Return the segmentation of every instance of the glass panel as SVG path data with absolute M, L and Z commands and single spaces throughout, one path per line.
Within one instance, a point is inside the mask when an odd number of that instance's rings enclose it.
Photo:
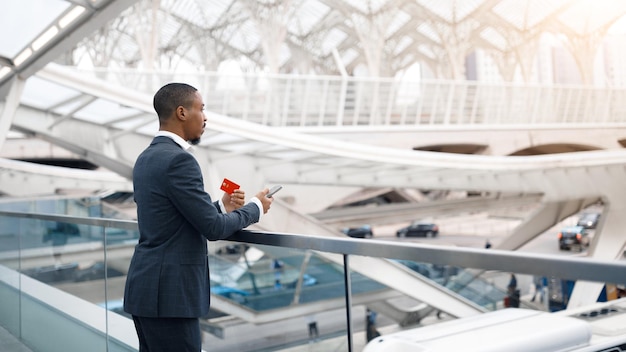
M 240 305 L 259 312 L 302 304 L 314 303 L 331 299 L 344 299 L 343 266 L 315 253 L 283 248 L 273 249 L 269 252 L 264 252 L 265 246 L 257 246 L 251 247 L 244 244 L 234 244 L 229 242 L 216 249 L 215 254 L 210 256 L 211 279 L 213 293 L 229 299 Z M 353 294 L 370 293 L 386 287 L 355 272 L 352 276 L 352 290 Z
M 0 222 L 0 324 L 30 345 L 42 350 L 41 346 L 68 346 L 68 335 L 74 350 L 124 350 L 136 340 L 133 323 L 121 309 L 126 270 L 137 238 L 137 232 L 118 228 L 106 228 L 68 222 L 2 216 Z M 288 351 L 305 345 L 317 350 L 347 350 L 345 292 L 342 255 L 281 247 L 219 241 L 209 243 L 211 278 L 213 291 L 211 313 L 201 319 L 204 349 L 215 351 L 246 351 L 275 350 Z M 499 310 L 508 306 L 547 311 L 561 310 L 566 306 L 574 282 L 552 277 L 536 277 L 524 274 L 461 268 L 416 261 L 349 256 L 352 303 L 351 309 L 353 350 L 358 351 L 377 334 L 384 335 L 422 325 L 438 324 L 455 318 L 461 305 L 487 310 Z M 33 207 L 50 212 L 85 213 L 100 214 L 99 202 L 81 200 L 25 202 L 19 207 Z M 599 300 L 609 300 L 618 288 L 607 285 Z
M 20 325 L 20 282 L 19 277 L 20 235 L 20 222 L 16 219 L 4 216 L 0 216 L 0 325 L 16 336 L 21 336 Z
M 105 310 L 93 305 L 104 300 L 105 291 L 103 265 L 104 255 L 102 244 L 94 241 L 93 234 L 103 229 L 60 221 L 47 221 L 24 218 L 21 222 L 21 251 L 20 272 L 26 276 L 22 277 L 22 339 L 30 346 L 67 346 L 69 350 L 106 350 L 106 319 Z M 66 208 L 72 204 L 68 202 L 47 202 L 47 206 Z M 71 345 L 67 341 L 68 336 L 73 336 Z
M 0 324 L 14 335 L 19 337 L 28 345 L 44 351 L 51 346 L 62 346 L 67 351 L 106 350 L 107 345 L 114 350 L 128 350 L 128 341 L 136 340 L 132 323 L 128 318 L 114 313 L 106 314 L 108 308 L 111 312 L 120 313 L 126 272 L 130 255 L 128 248 L 132 248 L 138 237 L 137 232 L 118 228 L 105 228 L 62 221 L 42 220 L 4 216 L 0 220 Z M 88 204 L 74 200 L 47 200 L 40 202 L 22 202 L 21 208 L 37 207 L 48 212 L 79 213 L 93 213 Z M 108 325 L 122 331 L 122 338 L 116 335 L 107 341 Z M 70 335 L 72 343 L 67 342 Z M 108 249 L 105 256 L 105 244 Z M 128 331 L 133 335 L 128 338 Z
M 431 265 L 436 272 L 434 280 L 454 292 L 488 310 L 496 310 L 498 303 L 502 302 L 507 293 L 506 289 L 502 288 L 495 284 L 487 278 L 483 277 L 481 272 L 477 272 L 473 270 L 466 270 L 462 268 L 449 266 L 441 266 Z
M 138 238 L 138 232 L 114 227 L 107 227 L 100 230 L 101 240 L 104 244 L 104 260 L 93 265 L 89 274 L 93 277 L 92 282 L 99 280 L 103 282 L 106 288 L 93 302 L 99 306 L 106 309 L 107 333 L 109 350 L 128 350 L 127 344 L 137 339 L 132 316 L 123 310 L 123 299 L 127 272 L 133 250 Z
M 211 314 L 203 320 L 204 344 L 214 351 L 233 351 L 275 350 L 309 343 L 317 343 L 332 337 L 345 336 L 346 327 L 345 294 L 343 266 L 328 258 L 322 253 L 278 247 L 251 245 L 232 242 L 211 242 L 209 246 L 212 289 L 212 299 Z M 358 274 L 353 274 L 354 290 L 360 294 L 380 290 L 382 286 Z M 251 314 L 260 322 L 247 322 L 245 317 Z M 252 335 L 245 332 L 253 330 L 258 331 Z M 309 323 L 312 329 L 309 336 Z

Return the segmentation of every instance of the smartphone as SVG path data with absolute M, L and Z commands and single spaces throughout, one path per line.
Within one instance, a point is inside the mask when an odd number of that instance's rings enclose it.
M 282 189 L 282 187 L 281 185 L 277 185 L 271 188 L 266 196 L 269 198 L 271 197 L 277 192 L 281 189 Z

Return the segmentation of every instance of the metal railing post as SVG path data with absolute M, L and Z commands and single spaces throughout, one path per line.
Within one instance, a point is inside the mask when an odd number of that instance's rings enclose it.
M 351 286 L 350 273 L 349 258 L 347 254 L 343 254 L 344 268 L 344 283 L 345 291 L 346 309 L 347 327 L 348 349 L 349 352 L 352 352 L 353 350 L 352 322 L 351 313 Z

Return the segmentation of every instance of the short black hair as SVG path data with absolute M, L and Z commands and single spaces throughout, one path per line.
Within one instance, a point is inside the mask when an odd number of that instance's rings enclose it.
M 178 106 L 182 106 L 186 108 L 190 108 L 194 99 L 194 96 L 197 91 L 196 87 L 183 83 L 168 83 L 159 89 L 155 94 L 153 100 L 153 106 L 160 120 L 166 120 L 172 115 Z

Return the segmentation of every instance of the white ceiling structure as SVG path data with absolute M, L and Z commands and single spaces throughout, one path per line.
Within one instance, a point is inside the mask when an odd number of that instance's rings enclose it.
M 579 65 L 583 78 L 591 73 L 592 62 L 604 36 L 611 31 L 622 31 L 626 4 L 620 1 L 604 0 L 343 0 L 335 1 L 319 0 L 259 1 L 237 0 L 133 0 L 127 1 L 91 0 L 27 0 L 16 3 L 5 0 L 5 9 L 12 15 L 0 24 L 0 32 L 6 37 L 0 49 L 0 85 L 17 72 L 29 76 L 49 61 L 56 60 L 69 65 L 80 63 L 101 67 L 119 67 L 166 70 L 191 69 L 215 70 L 225 61 L 233 62 L 245 71 L 261 71 L 288 73 L 338 74 L 345 67 L 349 74 L 362 66 L 370 76 L 392 76 L 419 62 L 440 78 L 464 79 L 465 58 L 478 48 L 487 52 L 498 64 L 503 77 L 510 79 L 517 69 L 526 77 L 537 51 L 537 44 L 543 35 L 549 34 L 569 50 Z
M 117 174 L 118 178 L 105 177 L 111 187 L 125 187 L 136 156 L 149 141 L 156 128 L 149 95 L 76 73 L 49 62 L 77 63 L 86 59 L 96 66 L 168 70 L 178 68 L 215 69 L 224 61 L 233 60 L 246 70 L 335 74 L 345 67 L 350 73 L 363 64 L 371 75 L 391 76 L 417 62 L 426 64 L 441 77 L 462 78 L 464 58 L 477 46 L 502 57 L 502 69 L 529 65 L 523 60 L 509 60 L 513 57 L 529 58 L 541 33 L 556 33 L 573 46 L 597 47 L 603 35 L 626 14 L 624 2 L 575 0 L 533 1 L 504 0 L 324 1 L 221 1 L 27 0 L 18 3 L 4 0 L 13 15 L 0 24 L 0 92 L 3 99 L 0 120 L 0 147 L 11 129 L 57 144 Z M 214 179 L 236 166 L 250 178 L 243 181 L 256 187 L 262 182 L 349 187 L 383 187 L 478 190 L 544 194 L 543 214 L 535 214 L 504 245 L 504 249 L 516 249 L 561 218 L 578 211 L 580 207 L 601 198 L 608 204 L 601 236 L 597 236 L 591 255 L 616 258 L 625 244 L 622 234 L 626 221 L 619 216 L 626 207 L 626 155 L 621 150 L 512 158 L 434 153 L 365 146 L 292 133 L 209 113 L 210 130 L 199 147 L 199 162 Z M 44 175 L 49 171 L 6 163 L 0 166 L 2 192 L 17 191 L 28 177 Z M 576 51 L 580 57 L 581 72 L 587 72 L 589 51 Z M 580 293 L 579 303 L 588 300 L 599 288 L 591 286 Z M 65 178 L 49 170 L 50 178 Z
M 75 52 L 71 60 L 88 59 L 95 66 L 117 66 L 167 70 L 188 67 L 216 70 L 223 61 L 233 60 L 245 71 L 265 70 L 272 73 L 339 74 L 343 68 L 352 74 L 360 65 L 371 76 L 393 76 L 418 62 L 426 66 L 439 78 L 465 79 L 465 58 L 478 48 L 490 54 L 498 64 L 503 76 L 511 80 L 516 69 L 520 69 L 524 78 L 528 75 L 542 35 L 548 34 L 561 41 L 578 62 L 584 81 L 591 72 L 594 57 L 602 39 L 613 25 L 621 20 L 626 12 L 626 4 L 620 1 L 558 0 L 344 0 L 337 1 L 315 0 L 265 1 L 231 0 L 144 0 L 82 42 L 82 49 Z

